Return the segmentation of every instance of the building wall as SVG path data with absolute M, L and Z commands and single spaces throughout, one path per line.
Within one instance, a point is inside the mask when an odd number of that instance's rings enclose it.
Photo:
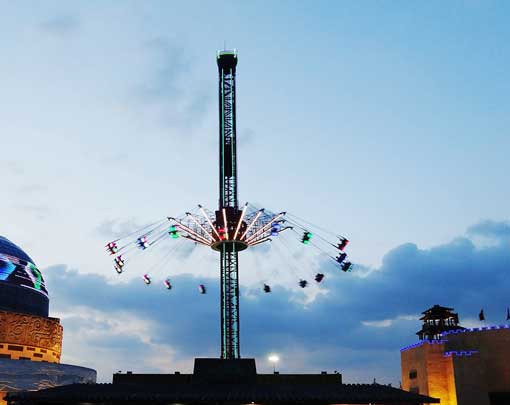
M 510 394 L 510 326 L 499 326 L 452 331 L 444 333 L 441 341 L 422 341 L 401 351 L 402 389 L 410 391 L 418 389 L 420 394 L 427 395 L 441 399 L 441 405 L 490 405 L 490 393 Z M 409 375 L 410 371 L 416 371 L 416 378 L 411 379 Z
M 38 316 L 19 313 L 0 311 L 0 358 L 19 360 L 44 361 L 54 363 L 60 362 L 62 344 L 63 330 L 58 318 L 46 318 Z
M 51 350 L 30 346 L 22 345 L 13 345 L 5 343 L 0 343 L 0 358 L 4 358 L 16 360 L 20 360 L 43 361 L 54 363 L 60 363 L 60 354 Z
M 428 395 L 428 382 L 426 368 L 425 352 L 423 349 L 423 345 L 419 345 L 401 352 L 401 357 L 402 389 L 407 391 L 416 390 L 421 394 Z M 411 372 L 416 372 L 416 378 L 411 378 Z
M 450 333 L 445 336 L 447 340 L 446 349 L 448 351 L 474 350 L 479 352 L 479 367 L 483 369 L 484 373 L 484 382 L 479 383 L 480 388 L 488 392 L 510 392 L 510 329 L 507 325 L 499 327 L 494 327 L 468 330 L 464 332 Z M 460 358 L 455 363 L 459 370 L 460 376 L 460 368 L 464 368 L 469 366 L 464 364 Z M 463 381 L 459 380 L 457 384 L 464 385 Z
M 402 389 L 409 391 L 413 391 L 436 398 L 440 398 L 442 405 L 457 405 L 457 400 L 455 392 L 455 382 L 453 368 L 452 358 L 444 356 L 445 343 L 441 341 L 423 341 L 418 344 L 401 351 Z M 416 378 L 411 378 L 413 372 L 416 372 Z
M 456 386 L 456 394 L 459 405 L 490 405 L 489 397 L 486 382 L 485 368 L 482 366 L 480 353 L 458 352 L 458 354 L 451 354 Z

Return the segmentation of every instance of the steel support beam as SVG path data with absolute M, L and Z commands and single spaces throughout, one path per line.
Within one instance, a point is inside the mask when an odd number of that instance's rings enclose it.
M 228 236 L 233 218 L 226 219 L 227 213 L 231 216 L 236 216 L 238 211 L 237 170 L 236 131 L 236 92 L 235 79 L 237 60 L 236 52 L 223 51 L 218 54 L 217 61 L 219 73 L 219 203 L 218 212 L 222 212 L 225 231 Z M 235 245 L 228 246 L 222 244 L 220 255 L 221 311 L 221 359 L 235 359 L 240 358 L 239 341 L 239 300 L 238 253 L 235 249 Z
M 239 294 L 238 271 L 238 252 L 227 252 L 223 244 L 221 255 L 221 262 L 220 266 L 221 276 L 221 320 L 222 330 L 221 335 L 222 339 L 221 344 L 221 358 L 226 359 L 233 359 L 240 358 L 239 327 Z

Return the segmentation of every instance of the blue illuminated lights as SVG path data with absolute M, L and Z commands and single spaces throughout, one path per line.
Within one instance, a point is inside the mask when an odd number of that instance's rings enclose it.
M 482 332 L 494 330 L 510 329 L 510 325 L 492 325 L 492 326 L 472 328 L 460 329 L 452 330 L 443 332 L 440 336 L 446 339 L 448 335 L 465 333 L 474 332 Z M 443 344 L 449 341 L 445 339 L 439 340 L 424 340 L 414 344 L 405 347 L 399 350 L 402 352 L 416 347 L 419 347 L 425 344 Z M 468 355 L 464 353 L 470 352 L 474 353 L 477 351 L 460 351 L 461 355 Z M 453 352 L 445 352 L 445 357 L 447 353 L 452 353 L 454 354 L 458 352 L 451 351 Z
M 470 350 L 466 351 L 449 351 L 445 352 L 443 356 L 446 357 L 458 357 L 471 356 L 474 354 L 478 354 L 479 352 L 480 351 L 473 350 Z
M 508 325 L 494 325 L 490 326 L 477 328 L 457 329 L 457 330 L 446 331 L 441 334 L 442 337 L 446 336 L 450 334 L 455 334 L 473 332 L 479 332 L 491 330 L 508 329 L 510 328 L 510 326 Z
M 447 340 L 424 340 L 422 341 L 421 341 L 412 345 L 404 347 L 405 348 L 400 349 L 401 352 L 417 347 L 423 346 L 425 344 L 433 345 L 434 344 L 443 344 L 447 342 Z
M 26 273 L 30 278 L 32 282 L 35 289 L 40 290 L 43 282 L 42 275 L 40 271 L 38 270 L 36 266 L 31 263 L 27 263 L 26 269 Z M 27 271 L 28 268 L 29 271 Z
M 3 255 L 0 255 L 0 280 L 3 281 L 7 280 L 8 277 L 13 273 L 16 268 L 16 265 L 15 265 L 8 259 Z
M 0 282 L 3 282 L 34 290 L 46 296 L 48 296 L 44 280 L 41 273 L 34 264 L 10 255 L 4 254 L 0 254 Z

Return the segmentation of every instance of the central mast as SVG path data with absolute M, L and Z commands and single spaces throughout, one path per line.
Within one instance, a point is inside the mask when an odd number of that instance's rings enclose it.
M 181 237 L 197 244 L 209 247 L 220 254 L 221 359 L 230 360 L 240 359 L 239 275 L 239 252 L 266 242 L 270 242 L 286 230 L 300 229 L 304 232 L 301 241 L 304 245 L 309 245 L 312 234 L 309 229 L 311 224 L 303 225 L 298 222 L 298 217 L 288 218 L 285 211 L 277 213 L 261 208 L 257 208 L 246 203 L 240 209 L 238 197 L 236 132 L 236 68 L 238 59 L 236 51 L 218 51 L 217 60 L 219 79 L 218 95 L 219 99 L 219 194 L 218 209 L 213 212 L 198 204 L 200 214 L 188 212 L 179 217 L 166 217 L 170 224 L 169 229 L 160 221 L 139 230 L 140 234 L 135 241 L 124 243 L 132 234 L 109 242 L 106 246 L 108 253 L 115 255 L 114 268 L 118 274 L 123 273 L 128 254 L 134 246 L 144 251 L 166 237 L 174 239 Z M 335 243 L 329 242 L 320 237 L 329 249 L 333 246 L 337 250 L 338 258 L 327 254 L 341 266 L 341 270 L 345 272 L 350 271 L 352 265 L 350 261 L 346 261 L 347 255 L 344 250 L 349 241 L 343 237 L 339 236 L 340 241 Z M 142 279 L 147 285 L 151 284 L 151 277 L 147 272 Z M 319 273 L 314 277 L 317 284 L 323 280 L 325 274 Z M 171 279 L 167 278 L 163 283 L 168 290 L 172 289 Z M 303 289 L 308 285 L 308 281 L 301 279 L 298 285 Z M 207 287 L 201 283 L 198 291 L 206 295 Z M 263 289 L 264 293 L 271 293 L 271 285 L 264 284 Z
M 239 338 L 239 293 L 238 270 L 238 249 L 235 241 L 231 241 L 232 233 L 241 215 L 238 205 L 237 170 L 236 137 L 236 114 L 235 79 L 237 60 L 237 55 L 235 51 L 219 51 L 217 58 L 219 74 L 219 207 L 216 213 L 216 226 L 221 237 L 226 240 L 217 247 L 221 255 L 220 266 L 221 302 L 221 359 L 235 359 L 240 358 Z

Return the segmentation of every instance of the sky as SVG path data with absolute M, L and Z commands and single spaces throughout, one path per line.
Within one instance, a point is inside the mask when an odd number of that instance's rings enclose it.
M 259 371 L 271 371 L 266 354 L 279 352 L 281 372 L 341 371 L 345 381 L 398 383 L 400 376 L 399 348 L 415 342 L 419 313 L 435 303 L 457 308 L 463 324 L 476 326 L 479 309 L 484 307 L 488 323 L 501 323 L 506 312 L 510 246 L 509 129 L 510 5 L 503 1 L 292 2 L 54 1 L 0 1 L 0 130 L 2 195 L 0 233 L 26 249 L 44 273 L 51 296 L 51 315 L 60 317 L 65 328 L 63 361 L 97 368 L 100 381 L 108 381 L 117 369 L 139 372 L 191 371 L 194 356 L 218 356 L 218 267 L 216 254 L 183 244 L 159 275 L 171 274 L 177 287 L 170 292 L 145 286 L 139 277 L 158 260 L 146 258 L 119 280 L 103 245 L 116 236 L 170 215 L 177 215 L 202 204 L 213 209 L 217 202 L 217 49 L 236 48 L 239 56 L 237 81 L 240 199 L 277 212 L 286 210 L 350 239 L 349 254 L 356 266 L 352 274 L 341 274 L 322 256 L 304 256 L 297 244 L 285 264 L 272 245 L 241 257 L 241 355 L 257 357 Z M 325 271 L 327 284 L 304 291 L 296 287 L 296 276 Z M 260 280 L 270 280 L 275 290 L 270 296 L 259 294 Z M 197 296 L 196 285 L 200 281 L 211 287 L 206 297 Z

